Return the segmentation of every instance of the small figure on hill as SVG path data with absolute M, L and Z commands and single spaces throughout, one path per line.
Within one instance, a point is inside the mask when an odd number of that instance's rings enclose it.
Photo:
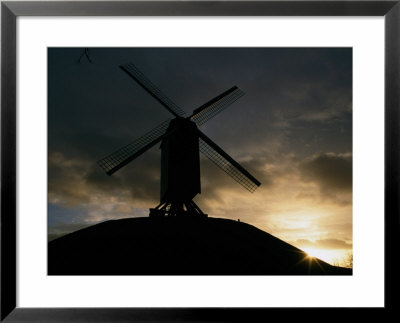
M 83 56 L 87 56 L 86 57 L 90 63 L 92 63 L 91 56 L 90 58 L 89 52 L 89 48 L 85 48 L 83 53 L 81 55 L 78 60 L 78 63 L 80 63 Z

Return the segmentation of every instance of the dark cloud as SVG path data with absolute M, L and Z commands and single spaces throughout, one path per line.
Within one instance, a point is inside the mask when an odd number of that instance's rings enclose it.
M 322 153 L 301 163 L 299 167 L 303 180 L 317 183 L 324 192 L 349 192 L 352 188 L 352 159 L 351 155 L 345 155 L 330 153 Z
M 172 99 L 188 113 L 205 102 L 233 85 L 237 85 L 246 92 L 245 96 L 204 125 L 203 129 L 225 147 L 230 147 L 242 154 L 247 152 L 256 153 L 260 145 L 270 146 L 272 141 L 278 141 L 297 153 L 308 155 L 327 143 L 335 152 L 338 133 L 337 126 L 340 116 L 341 128 L 345 132 L 351 130 L 351 116 L 348 111 L 351 106 L 351 49 L 267 49 L 145 49 L 91 49 L 94 64 L 75 64 L 82 49 L 49 49 L 49 135 L 49 148 L 59 149 L 61 144 L 64 151 L 71 151 L 79 155 L 83 153 L 100 158 L 104 151 L 109 151 L 139 136 L 171 115 L 117 67 L 131 60 Z M 275 125 L 287 125 L 284 131 Z M 319 141 L 314 140 L 315 133 L 319 133 Z M 310 126 L 309 122 L 325 123 Z M 347 140 L 339 140 L 345 144 Z
M 66 158 L 64 154 L 60 152 L 50 152 L 48 160 L 48 184 L 49 200 L 50 202 L 65 205 L 74 206 L 89 202 L 91 193 L 86 187 L 85 178 L 91 163 L 84 159 L 70 159 Z
M 94 161 L 89 159 L 69 158 L 58 152 L 49 154 L 49 200 L 54 203 L 58 203 L 65 206 L 73 206 L 90 203 L 99 195 L 106 196 L 117 199 L 125 198 L 132 203 L 141 201 L 145 204 L 155 204 L 159 198 L 158 194 L 159 190 L 160 168 L 159 154 L 153 149 L 146 155 L 141 156 L 133 163 L 126 167 L 118 173 L 111 176 L 107 176 Z
M 218 191 L 221 191 L 225 189 L 235 187 L 243 189 L 241 185 L 234 180 L 230 175 L 226 173 L 216 165 L 207 158 L 208 157 L 203 156 L 201 160 L 201 171 L 204 187 L 209 191 L 215 193 Z M 271 175 L 266 172 L 264 168 L 265 162 L 261 159 L 252 159 L 250 160 L 242 161 L 238 160 L 241 166 L 248 171 L 259 181 L 263 187 L 267 187 L 273 185 L 273 179 Z

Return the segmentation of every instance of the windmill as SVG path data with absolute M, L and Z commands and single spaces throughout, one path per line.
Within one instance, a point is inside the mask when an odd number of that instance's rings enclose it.
M 185 112 L 159 90 L 135 65 L 129 63 L 119 67 L 132 78 L 165 108 L 175 117 L 165 121 L 150 131 L 134 141 L 98 161 L 99 165 L 109 176 L 132 161 L 161 141 L 161 178 L 160 203 L 154 208 L 150 208 L 150 216 L 164 216 L 195 215 L 206 216 L 192 199 L 201 192 L 200 175 L 200 164 L 199 151 L 200 151 L 247 190 L 253 192 L 261 183 L 202 132 L 197 128 L 244 95 L 244 92 L 235 86 L 217 96 L 193 111 L 192 115 L 185 117 Z

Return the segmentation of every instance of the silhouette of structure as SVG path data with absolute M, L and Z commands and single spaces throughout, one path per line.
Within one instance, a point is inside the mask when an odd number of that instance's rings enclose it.
M 150 216 L 164 216 L 197 215 L 206 216 L 192 199 L 201 192 L 200 175 L 200 165 L 199 150 L 213 162 L 250 192 L 254 191 L 261 183 L 203 133 L 197 128 L 244 95 L 244 92 L 235 86 L 212 99 L 193 111 L 192 115 L 185 117 L 184 111 L 168 98 L 131 63 L 119 66 L 176 118 L 168 119 L 138 139 L 98 161 L 98 163 L 109 176 L 161 141 L 161 181 L 160 204 L 150 210 Z

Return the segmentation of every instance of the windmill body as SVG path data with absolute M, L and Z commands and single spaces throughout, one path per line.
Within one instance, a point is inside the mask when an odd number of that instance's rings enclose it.
M 192 116 L 184 117 L 185 113 L 140 72 L 134 64 L 130 63 L 120 67 L 176 118 L 165 121 L 146 134 L 97 162 L 109 176 L 129 163 L 155 145 L 161 141 L 161 170 L 160 203 L 154 208 L 150 208 L 150 216 L 206 216 L 192 199 L 201 192 L 199 150 L 225 172 L 250 192 L 254 191 L 261 183 L 201 131 L 197 128 L 245 94 L 235 86 L 217 96 L 193 111 Z
M 177 117 L 170 122 L 167 132 L 171 131 L 171 135 L 163 139 L 161 145 L 161 187 L 160 202 L 164 203 L 168 202 L 185 204 L 192 200 L 197 194 L 201 193 L 200 176 L 199 139 L 197 131 L 197 127 L 195 123 L 185 118 Z

